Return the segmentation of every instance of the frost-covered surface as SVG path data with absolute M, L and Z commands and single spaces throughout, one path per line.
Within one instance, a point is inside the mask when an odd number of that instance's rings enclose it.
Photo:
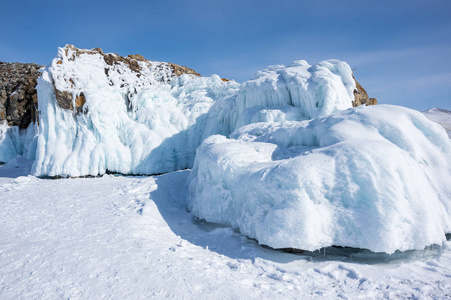
M 37 138 L 37 129 L 35 124 L 31 123 L 27 129 L 20 129 L 19 126 L 8 126 L 6 122 L 0 123 L 0 163 L 8 162 L 9 161 L 20 155 L 22 155 L 30 159 L 34 159 L 35 155 Z
M 443 109 L 437 108 L 432 108 L 422 113 L 429 119 L 440 124 L 443 128 L 444 127 L 447 132 L 449 138 L 450 137 L 451 139 L 451 111 Z
M 19 157 L 0 167 L 0 299 L 160 299 L 164 298 L 185 299 L 378 299 L 446 299 L 451 296 L 451 241 L 441 256 L 437 256 L 438 249 L 411 252 L 392 256 L 340 249 L 326 249 L 325 257 L 323 251 L 298 255 L 286 253 L 261 247 L 254 241 L 228 228 L 193 222 L 193 216 L 184 209 L 182 190 L 189 171 L 170 173 L 162 176 L 144 177 L 121 177 L 105 176 L 100 178 L 45 180 L 30 176 L 26 163 Z
M 217 135 L 207 138 L 198 149 L 189 184 L 188 208 L 199 218 L 237 228 L 244 234 L 274 248 L 291 248 L 314 250 L 333 245 L 363 248 L 378 252 L 392 253 L 396 250 L 421 249 L 432 244 L 442 244 L 445 240 L 445 233 L 451 232 L 451 143 L 442 128 L 416 111 L 400 107 L 384 105 L 383 106 L 359 107 L 309 121 L 291 122 L 256 123 L 239 128 L 228 138 Z
M 74 54 L 72 48 L 59 48 L 58 55 L 44 71 L 37 85 L 40 114 L 40 132 L 36 160 L 33 171 L 34 175 L 65 176 L 74 176 L 103 174 L 107 171 L 129 174 L 154 174 L 187 168 L 192 165 L 196 148 L 200 144 L 203 133 L 206 114 L 215 100 L 236 92 L 239 85 L 232 81 L 225 83 L 216 75 L 209 77 L 196 77 L 188 75 L 172 78 L 170 66 L 159 62 L 137 62 L 142 69 L 138 74 L 122 63 L 108 65 L 101 54 L 81 54 L 73 60 Z M 59 91 L 72 92 L 75 108 L 75 97 L 83 93 L 86 101 L 80 113 L 62 108 L 57 104 L 53 83 Z
M 67 46 L 59 49 L 58 55 L 44 71 L 37 85 L 41 128 L 33 174 L 40 176 L 75 176 L 103 174 L 108 171 L 126 174 L 155 174 L 192 167 L 195 151 L 203 139 L 213 134 L 227 135 L 237 128 L 250 123 L 290 120 L 302 120 L 325 115 L 351 107 L 355 85 L 350 67 L 346 63 L 335 60 L 326 61 L 310 66 L 304 61 L 297 61 L 288 66 L 272 66 L 255 74 L 253 78 L 241 85 L 233 81 L 224 82 L 216 75 L 209 77 L 196 77 L 191 75 L 173 76 L 170 66 L 164 62 L 135 61 L 141 71 L 133 70 L 122 61 L 108 65 L 103 54 Z M 62 93 L 69 93 L 72 97 L 73 110 L 61 108 L 56 99 L 55 88 Z M 86 101 L 82 106 L 76 100 L 82 94 Z

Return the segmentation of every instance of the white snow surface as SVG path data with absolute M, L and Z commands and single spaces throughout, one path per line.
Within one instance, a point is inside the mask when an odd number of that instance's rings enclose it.
M 188 208 L 199 218 L 233 227 L 262 244 L 275 248 L 293 248 L 311 251 L 334 245 L 369 249 L 375 252 L 393 253 L 397 250 L 421 249 L 432 244 L 441 244 L 446 241 L 445 234 L 451 232 L 451 143 L 444 131 L 438 124 L 430 121 L 419 112 L 405 108 L 387 105 L 378 105 L 351 109 L 309 121 L 294 121 L 255 123 L 239 128 L 228 137 L 217 135 L 207 138 L 198 149 L 193 169 L 188 182 Z
M 441 255 L 438 248 L 385 255 L 353 250 L 329 248 L 320 251 L 292 254 L 261 247 L 254 241 L 230 229 L 213 224 L 195 222 L 192 214 L 185 211 L 183 188 L 189 171 L 173 172 L 161 176 L 141 177 L 118 177 L 107 175 L 102 177 L 52 180 L 29 176 L 31 162 L 19 157 L 0 167 L 0 299 L 160 299 L 164 298 L 187 299 L 440 299 L 451 298 L 451 242 L 447 242 Z
M 196 149 L 205 138 L 213 134 L 227 135 L 239 127 L 247 124 L 264 121 L 303 120 L 325 115 L 351 107 L 355 85 L 351 69 L 346 63 L 335 60 L 324 61 L 312 66 L 303 61 L 295 61 L 289 66 L 272 66 L 255 74 L 251 80 L 241 85 L 233 81 L 223 82 L 217 74 L 210 77 L 197 77 L 190 75 L 174 77 L 168 64 L 161 62 L 137 62 L 143 71 L 138 74 L 122 63 L 108 65 L 100 53 L 76 55 L 72 47 L 59 48 L 57 57 L 43 70 L 37 86 L 40 115 L 40 128 L 36 159 L 32 174 L 39 176 L 76 176 L 104 174 L 108 171 L 126 174 L 158 174 L 192 167 Z M 54 86 L 60 91 L 72 94 L 74 105 L 76 97 L 83 93 L 86 101 L 81 111 L 62 109 L 56 101 Z
M 446 131 L 448 135 L 449 138 L 451 138 L 451 111 L 443 109 L 437 108 L 432 108 L 422 113 L 429 119 L 440 124 Z

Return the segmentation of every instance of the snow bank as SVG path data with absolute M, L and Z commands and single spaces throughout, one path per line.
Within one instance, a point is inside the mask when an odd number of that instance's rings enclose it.
M 19 155 L 23 155 L 29 159 L 34 159 L 35 155 L 36 147 L 37 135 L 37 128 L 35 124 L 31 123 L 27 129 L 20 129 L 19 126 L 8 126 L 6 122 L 3 122 L 0 126 L 0 163 L 4 163 L 9 161 Z
M 377 252 L 392 253 L 396 250 L 420 249 L 435 243 L 440 244 L 445 241 L 445 233 L 451 231 L 451 143 L 442 128 L 424 117 L 421 113 L 401 107 L 384 105 L 351 109 L 328 116 L 300 122 L 292 121 L 251 124 L 240 128 L 231 134 L 230 139 L 217 135 L 207 138 L 198 149 L 193 169 L 188 182 L 188 208 L 199 218 L 237 228 L 244 234 L 256 239 L 261 243 L 276 248 L 293 248 L 314 250 L 333 245 L 364 248 Z
M 38 142 L 37 155 L 33 170 L 34 175 L 65 176 L 75 176 L 103 174 L 108 171 L 129 174 L 157 174 L 190 167 L 194 160 L 195 150 L 201 141 L 207 113 L 214 101 L 230 94 L 236 94 L 239 84 L 231 81 L 225 83 L 216 75 L 209 77 L 196 77 L 189 75 L 174 77 L 168 64 L 159 62 L 136 61 L 141 71 L 136 72 L 122 62 L 107 64 L 103 55 L 96 53 L 88 53 L 76 54 L 71 47 L 59 48 L 58 55 L 44 71 L 38 82 L 37 86 L 40 115 L 40 133 Z M 57 102 L 56 91 L 72 95 L 72 109 L 63 109 Z M 86 103 L 78 107 L 76 101 L 82 94 Z

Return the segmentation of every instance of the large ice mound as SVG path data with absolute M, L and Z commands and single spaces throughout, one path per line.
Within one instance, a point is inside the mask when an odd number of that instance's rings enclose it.
M 351 69 L 347 63 L 336 60 L 328 60 L 312 65 L 303 60 L 292 62 L 289 66 L 279 65 L 270 66 L 266 69 L 255 73 L 251 80 L 244 82 L 240 87 L 238 95 L 224 99 L 216 104 L 212 111 L 218 111 L 219 117 L 214 121 L 220 125 L 224 124 L 223 128 L 229 129 L 229 133 L 238 128 L 251 123 L 293 120 L 305 120 L 329 114 L 352 107 L 356 85 Z
M 256 74 L 253 79 L 241 85 L 233 81 L 224 82 L 219 76 L 199 77 L 189 75 L 175 76 L 168 63 L 142 60 L 127 60 L 95 50 L 78 49 L 72 46 L 59 48 L 57 57 L 43 70 L 37 86 L 40 124 L 36 158 L 32 173 L 37 176 L 78 176 L 103 174 L 108 171 L 126 174 L 158 174 L 192 167 L 196 149 L 205 138 L 213 134 L 228 135 L 239 126 L 262 121 L 300 120 L 321 116 L 351 107 L 355 85 L 351 69 L 346 63 L 335 60 L 325 61 L 312 66 L 303 61 L 298 61 L 289 66 L 272 66 Z
M 237 228 L 244 234 L 274 248 L 295 248 L 307 250 L 314 250 L 333 245 L 364 248 L 377 252 L 392 253 L 396 250 L 421 249 L 434 243 L 439 244 L 445 241 L 445 233 L 451 232 L 451 144 L 444 130 L 437 124 L 430 121 L 419 112 L 400 107 L 384 105 L 351 109 L 308 121 L 294 121 L 255 123 L 239 128 L 228 137 L 217 135 L 207 138 L 198 149 L 193 169 L 188 182 L 188 208 L 199 218 Z

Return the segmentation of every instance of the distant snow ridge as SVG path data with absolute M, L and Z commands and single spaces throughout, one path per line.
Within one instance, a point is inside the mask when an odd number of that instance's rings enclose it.
M 59 49 L 57 57 L 43 72 L 37 86 L 41 126 L 33 174 L 39 176 L 78 176 L 103 174 L 108 171 L 126 174 L 157 174 L 192 167 L 196 149 L 205 138 L 213 134 L 227 135 L 240 126 L 252 123 L 265 121 L 302 120 L 325 115 L 351 107 L 355 85 L 350 67 L 346 63 L 335 60 L 327 61 L 311 66 L 304 61 L 297 61 L 288 67 L 272 66 L 256 74 L 253 79 L 241 85 L 233 81 L 224 82 L 216 75 L 209 77 L 198 77 L 191 75 L 176 76 L 168 63 L 118 57 L 113 54 L 106 54 L 97 49 L 89 50 L 78 49 L 70 45 Z
M 443 109 L 437 108 L 432 108 L 422 113 L 429 119 L 440 124 L 447 132 L 449 138 L 451 138 L 451 111 Z
M 401 107 L 385 105 L 355 108 L 304 122 L 294 121 L 256 123 L 239 128 L 228 137 L 216 135 L 207 138 L 198 149 L 193 169 L 190 175 L 188 187 L 188 208 L 199 218 L 237 228 L 244 234 L 256 239 L 261 243 L 276 248 L 293 248 L 314 250 L 333 245 L 365 248 L 377 252 L 392 253 L 396 250 L 421 249 L 432 244 L 440 244 L 445 241 L 445 233 L 451 232 L 451 144 L 443 129 L 438 125 L 426 119 L 421 113 Z

